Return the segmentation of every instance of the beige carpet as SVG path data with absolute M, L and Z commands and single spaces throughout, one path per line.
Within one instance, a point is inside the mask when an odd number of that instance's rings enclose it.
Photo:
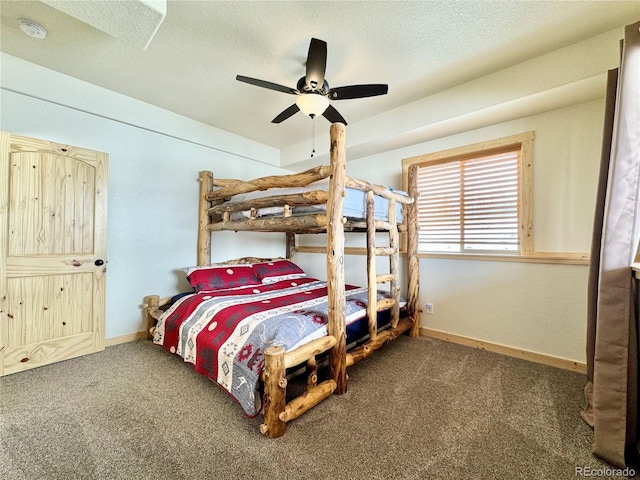
M 214 384 L 193 371 L 192 367 L 148 342 L 138 342 L 107 348 L 104 352 L 0 378 L 0 478 L 13 479 L 395 479 L 577 479 L 576 467 L 601 471 L 608 467 L 590 454 L 592 432 L 580 419 L 585 379 L 582 375 L 431 339 L 402 337 L 350 370 L 349 392 L 342 396 L 333 396 L 290 424 L 284 437 L 273 440 L 264 439 L 258 431 L 259 419 L 246 419 L 239 405 Z

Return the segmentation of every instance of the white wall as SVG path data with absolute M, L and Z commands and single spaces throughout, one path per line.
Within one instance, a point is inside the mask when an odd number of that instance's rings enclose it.
M 2 59 L 2 87 L 21 88 L 27 95 L 4 89 L 0 91 L 1 113 L 0 129 L 15 133 L 109 153 L 108 208 L 108 256 L 106 337 L 111 338 L 143 330 L 140 307 L 143 297 L 148 294 L 171 295 L 188 287 L 180 268 L 195 264 L 198 199 L 198 172 L 207 168 L 221 178 L 246 178 L 283 173 L 282 169 L 245 158 L 248 147 L 253 155 L 259 155 L 261 146 L 190 120 L 3 54 Z M 270 256 L 284 255 L 284 240 L 275 236 L 249 236 L 225 232 L 214 237 L 214 259 L 224 259 L 260 253 Z M 119 112 L 117 121 L 97 115 L 110 110 Z M 274 157 L 271 147 L 264 146 L 262 150 L 266 159 Z M 56 85 L 54 90 L 38 91 L 39 85 L 45 87 L 48 83 Z M 171 136 L 191 134 L 189 142 Z M 146 130 L 160 126 L 162 133 Z M 76 108 L 70 108 L 53 102 L 57 101 Z
M 435 305 L 434 315 L 421 314 L 421 325 L 426 328 L 579 362 L 585 362 L 587 266 L 437 259 L 422 258 L 420 262 L 420 304 L 424 311 L 427 301 Z M 530 131 L 535 131 L 533 168 L 534 196 L 534 249 L 539 252 L 589 253 L 601 139 L 604 102 L 598 99 L 463 133 L 352 161 L 348 165 L 349 175 L 397 188 L 401 187 L 401 159 Z M 347 281 L 362 285 L 364 258 L 347 257 Z M 307 262 L 310 270 L 318 274 L 323 267 L 321 259 L 301 253 L 300 262 Z M 318 244 L 314 239 L 306 239 L 304 245 Z M 380 272 L 389 266 L 379 261 Z

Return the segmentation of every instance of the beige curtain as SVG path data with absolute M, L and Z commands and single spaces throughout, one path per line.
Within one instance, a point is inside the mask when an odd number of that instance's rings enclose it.
M 595 215 L 589 280 L 588 307 L 586 408 L 582 414 L 586 422 L 594 428 L 593 453 L 613 465 L 621 467 L 634 465 L 638 456 L 638 333 L 635 300 L 635 287 L 631 267 L 638 249 L 640 237 L 640 22 L 625 27 L 620 68 L 609 72 L 603 138 L 602 158 Z

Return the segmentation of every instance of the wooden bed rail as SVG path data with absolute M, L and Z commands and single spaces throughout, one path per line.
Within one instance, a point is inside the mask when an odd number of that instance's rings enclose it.
M 275 438 L 284 434 L 286 429 L 286 423 L 298 417 L 332 394 L 336 388 L 336 383 L 332 378 L 317 385 L 317 370 L 316 355 L 323 353 L 333 348 L 336 343 L 336 338 L 331 336 L 325 336 L 312 341 L 290 352 L 285 353 L 283 346 L 268 347 L 265 352 L 265 365 L 261 377 L 264 383 L 263 408 L 263 422 L 260 426 L 260 430 L 267 438 Z M 306 362 L 307 372 L 307 385 L 304 393 L 286 403 L 286 390 L 288 382 L 286 376 L 286 369 L 299 365 Z
M 295 174 L 263 177 L 248 181 L 243 181 L 220 179 L 214 180 L 213 185 L 222 187 L 217 190 L 207 192 L 205 196 L 206 200 L 211 201 L 222 200 L 235 195 L 265 190 L 272 188 L 302 187 L 314 182 L 328 177 L 330 173 L 330 166 L 320 166 Z
M 345 181 L 345 185 L 350 188 L 358 189 L 366 193 L 371 192 L 376 195 L 384 198 L 388 200 L 393 200 L 402 204 L 410 204 L 414 202 L 413 198 L 396 192 L 385 187 L 367 182 L 363 180 L 347 177 Z
M 396 338 L 413 327 L 414 322 L 411 318 L 405 317 L 400 320 L 395 328 L 391 328 L 378 333 L 375 338 L 349 351 L 346 355 L 346 361 L 347 367 L 349 367 L 371 355 L 385 344 Z
M 313 215 L 282 217 L 270 217 L 252 218 L 241 221 L 224 220 L 219 222 L 208 224 L 205 228 L 207 232 L 222 231 L 251 231 L 274 232 L 311 233 L 324 232 L 329 221 L 327 215 L 321 214 Z
M 290 368 L 296 366 L 319 354 L 323 353 L 333 347 L 336 343 L 335 337 L 329 336 L 325 336 L 312 341 L 284 355 L 284 368 Z
M 277 196 L 273 196 L 260 199 L 255 199 L 242 202 L 233 202 L 232 204 L 218 205 L 209 209 L 208 212 L 211 215 L 222 215 L 228 212 L 232 212 L 271 207 L 283 207 L 287 205 L 292 207 L 325 204 L 328 198 L 328 192 L 321 190 L 316 190 L 297 194 L 292 194 Z

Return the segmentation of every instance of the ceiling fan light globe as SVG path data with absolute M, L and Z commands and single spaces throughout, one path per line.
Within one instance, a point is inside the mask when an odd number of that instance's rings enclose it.
M 329 105 L 329 99 L 322 95 L 309 93 L 298 96 L 296 104 L 305 115 L 313 117 L 313 116 L 322 115 Z

